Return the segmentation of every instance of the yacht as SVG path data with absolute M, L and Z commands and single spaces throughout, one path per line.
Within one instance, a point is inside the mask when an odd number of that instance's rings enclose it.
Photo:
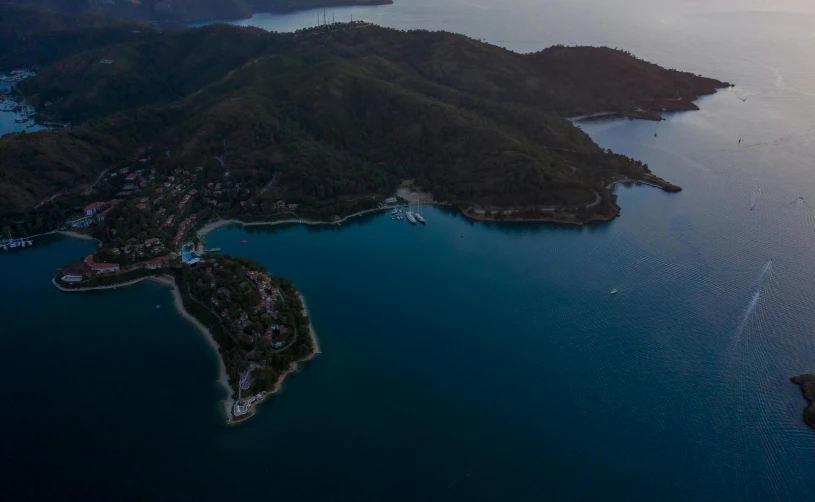
M 610 291 L 610 295 L 614 295 L 617 294 L 618 290 L 617 289 L 613 289 Z
M 416 220 L 413 213 L 409 211 L 406 214 L 406 216 L 408 220 L 410 223 L 415 225 L 416 224 Z
M 425 224 L 426 223 L 424 218 L 419 214 L 418 213 L 414 213 L 413 215 L 417 221 L 423 224 Z

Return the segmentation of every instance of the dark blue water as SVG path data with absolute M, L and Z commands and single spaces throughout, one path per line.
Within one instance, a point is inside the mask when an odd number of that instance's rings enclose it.
M 660 4 L 593 24 L 610 4 L 575 3 L 570 11 L 555 1 L 548 17 L 544 5 L 516 5 L 513 16 L 571 23 L 567 43 L 580 39 L 636 48 L 647 58 L 737 82 L 736 95 L 731 91 L 700 100 L 701 111 L 675 115 L 662 123 L 611 120 L 582 125 L 600 145 L 645 161 L 658 174 L 686 189 L 675 195 L 644 187 L 618 187 L 622 216 L 611 223 L 582 229 L 549 225 L 472 223 L 446 209 L 426 209 L 427 226 L 412 227 L 377 214 L 356 219 L 340 228 L 292 226 L 219 230 L 209 236 L 209 245 L 252 258 L 295 281 L 306 297 L 322 352 L 249 422 L 234 429 L 222 424 L 216 360 L 201 336 L 172 311 L 170 293 L 155 284 L 90 295 L 60 293 L 49 284 L 53 269 L 90 250 L 89 243 L 62 239 L 39 241 L 36 249 L 0 256 L 3 349 L 0 368 L 10 396 L 0 422 L 6 493 L 18 500 L 71 499 L 191 500 L 253 496 L 286 500 L 757 500 L 812 501 L 815 497 L 815 434 L 801 421 L 802 397 L 788 376 L 815 371 L 815 210 L 813 103 L 812 46 L 799 27 L 810 17 L 780 12 L 757 14 L 750 3 L 734 14 L 730 4 L 696 13 Z M 440 22 L 439 9 L 465 12 L 475 37 L 483 27 L 512 34 L 495 11 L 445 2 L 430 11 L 405 1 L 391 7 L 416 10 L 401 22 Z M 513 35 L 538 43 L 555 35 L 525 20 Z

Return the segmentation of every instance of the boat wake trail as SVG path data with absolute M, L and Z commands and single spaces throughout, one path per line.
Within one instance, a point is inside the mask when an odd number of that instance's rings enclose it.
M 761 295 L 761 289 L 765 283 L 771 276 L 773 268 L 773 262 L 771 258 L 763 267 L 759 275 L 754 284 L 756 289 L 749 303 L 739 324 L 731 344 L 730 350 L 732 354 L 740 344 L 746 327 L 757 307 L 759 299 Z
M 732 355 L 736 348 L 740 345 L 743 333 L 748 321 L 756 308 L 760 297 L 760 290 L 756 290 L 745 312 L 736 332 L 736 334 L 731 344 L 730 351 Z
M 759 288 L 762 284 L 764 280 L 771 271 L 772 269 L 772 259 L 770 259 L 765 265 L 762 270 L 757 281 L 757 285 Z

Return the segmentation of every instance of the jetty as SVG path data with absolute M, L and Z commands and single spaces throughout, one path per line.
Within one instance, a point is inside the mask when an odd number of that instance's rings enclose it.
M 15 249 L 19 249 L 32 246 L 34 242 L 32 238 L 29 237 L 25 238 L 20 238 L 16 239 L 12 237 L 10 231 L 9 233 L 8 239 L 4 239 L 0 240 L 0 247 L 5 251 L 7 251 Z

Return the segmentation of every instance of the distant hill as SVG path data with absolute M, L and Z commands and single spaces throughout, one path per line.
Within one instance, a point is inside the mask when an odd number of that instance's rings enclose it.
M 65 14 L 89 14 L 111 16 L 143 22 L 190 23 L 216 19 L 224 20 L 249 18 L 256 12 L 289 11 L 338 6 L 392 4 L 393 0 L 1 0 L 5 4 L 46 9 Z
M 221 156 L 235 178 L 256 189 L 273 181 L 273 189 L 258 195 L 261 208 L 265 198 L 285 197 L 309 209 L 314 218 L 338 214 L 354 200 L 392 193 L 402 179 L 412 179 L 439 199 L 464 208 L 539 210 L 551 206 L 579 212 L 578 218 L 612 217 L 619 211 L 608 185 L 616 176 L 659 181 L 639 162 L 601 149 L 566 117 L 607 111 L 652 119 L 661 109 L 694 110 L 693 100 L 728 84 L 652 65 L 616 49 L 584 47 L 555 47 L 526 56 L 446 32 L 400 31 L 372 26 L 346 24 L 279 35 L 253 28 L 218 25 L 169 32 L 120 30 L 121 42 L 108 44 L 109 36 L 92 49 L 86 43 L 110 27 L 79 29 L 75 54 L 54 62 L 21 87 L 43 112 L 42 118 L 85 125 L 70 130 L 9 135 L 0 139 L 0 213 L 14 214 L 57 192 L 90 182 L 105 168 L 132 161 L 135 151 L 153 147 L 167 152 L 162 161 L 194 166 Z
M 47 65 L 71 55 L 84 51 L 133 40 L 151 35 L 155 30 L 146 25 L 107 16 L 88 14 L 77 15 L 60 13 L 44 9 L 32 9 L 9 5 L 0 4 L 0 71 L 26 66 L 40 66 Z

